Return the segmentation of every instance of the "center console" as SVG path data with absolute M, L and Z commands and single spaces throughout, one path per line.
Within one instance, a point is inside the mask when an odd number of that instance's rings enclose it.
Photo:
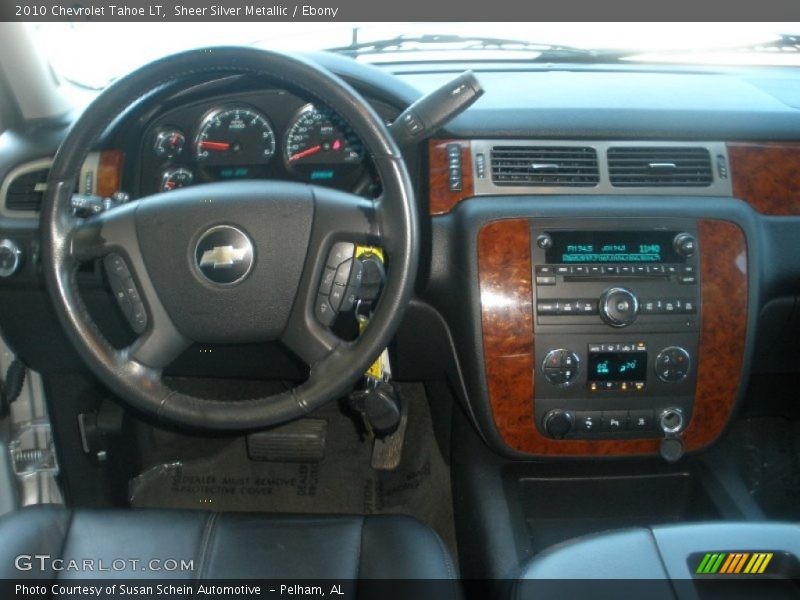
M 680 433 L 691 421 L 695 394 L 701 311 L 700 252 L 696 221 L 680 219 L 628 219 L 613 221 L 606 219 L 541 219 L 530 223 L 533 274 L 534 352 L 536 359 L 534 423 L 543 435 L 555 439 L 625 439 L 659 437 Z
M 483 354 L 490 413 L 500 439 L 513 452 L 542 456 L 611 456 L 665 453 L 665 439 L 689 452 L 707 446 L 717 438 L 731 415 L 742 377 L 748 311 L 747 248 L 743 230 L 733 222 L 715 219 L 668 217 L 543 217 L 498 219 L 481 225 L 477 240 Z

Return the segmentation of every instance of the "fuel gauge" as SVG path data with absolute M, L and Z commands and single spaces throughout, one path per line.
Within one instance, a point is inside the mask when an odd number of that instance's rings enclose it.
M 161 131 L 157 134 L 154 145 L 154 154 L 160 158 L 172 158 L 181 154 L 185 145 L 186 140 L 184 135 L 180 130 L 174 129 L 169 129 Z
M 161 192 L 167 192 L 190 185 L 193 181 L 194 176 L 192 172 L 185 168 L 176 168 L 165 171 L 162 177 L 160 189 Z

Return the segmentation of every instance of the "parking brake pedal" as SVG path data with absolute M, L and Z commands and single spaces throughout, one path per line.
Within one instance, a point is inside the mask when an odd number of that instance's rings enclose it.
M 249 458 L 254 461 L 277 462 L 321 462 L 325 455 L 327 432 L 327 420 L 305 418 L 268 430 L 250 434 L 246 437 L 247 449 Z

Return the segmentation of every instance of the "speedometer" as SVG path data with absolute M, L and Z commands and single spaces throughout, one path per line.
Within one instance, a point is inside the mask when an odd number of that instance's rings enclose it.
M 249 166 L 265 164 L 274 154 L 276 149 L 276 140 L 274 131 L 267 117 L 256 109 L 246 106 L 230 106 L 212 110 L 201 122 L 196 139 L 196 156 L 198 163 L 204 166 L 245 168 Z
M 330 109 L 307 104 L 297 114 L 288 127 L 284 149 L 284 159 L 288 168 L 295 173 L 315 183 L 340 183 L 362 172 L 364 157 L 364 151 L 362 143 L 345 121 Z

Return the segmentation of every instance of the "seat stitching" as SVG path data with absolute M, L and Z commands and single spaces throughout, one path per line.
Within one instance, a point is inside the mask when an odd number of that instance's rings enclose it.
M 450 556 L 449 551 L 446 547 L 441 537 L 434 531 L 432 531 L 432 535 L 436 540 L 440 549 L 445 566 L 448 574 L 451 580 L 454 580 L 456 577 L 455 567 L 452 561 Z
M 207 563 L 208 550 L 215 531 L 215 525 L 218 517 L 218 513 L 212 512 L 206 522 L 204 527 L 203 536 L 201 540 L 200 555 L 199 554 L 200 567 L 198 574 L 197 579 L 202 579 L 205 574 Z
M 366 516 L 362 516 L 360 524 L 359 541 L 356 558 L 356 570 L 355 577 L 357 583 L 360 579 L 361 571 L 361 560 L 362 550 L 364 542 L 364 528 L 366 520 Z

